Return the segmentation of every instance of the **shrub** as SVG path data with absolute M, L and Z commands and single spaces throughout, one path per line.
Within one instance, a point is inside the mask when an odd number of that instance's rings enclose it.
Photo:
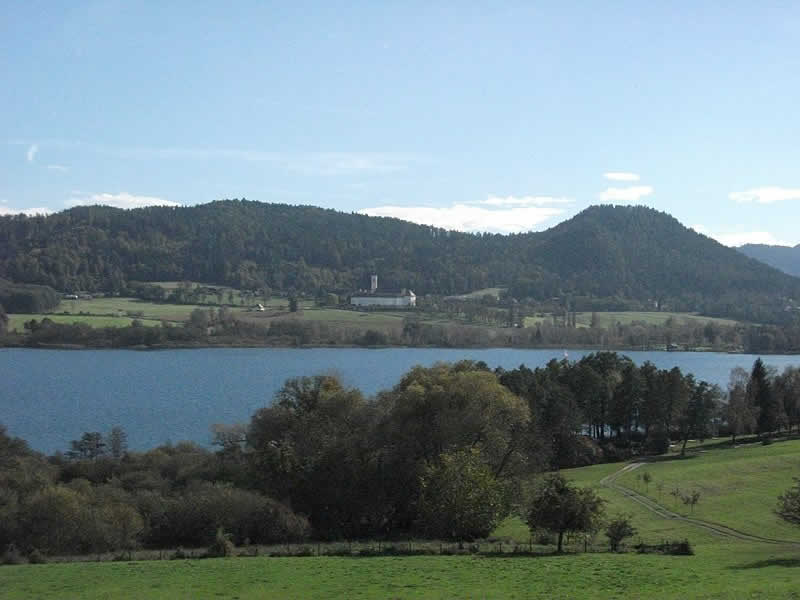
M 495 529 L 507 512 L 503 486 L 496 480 L 488 466 L 483 462 L 477 450 L 462 450 L 441 455 L 439 464 L 429 468 L 421 480 L 420 511 L 419 525 L 423 533 L 431 537 L 460 541 L 470 541 L 485 537 Z
M 229 557 L 234 555 L 235 551 L 235 546 L 231 540 L 230 535 L 225 533 L 221 526 L 217 531 L 214 541 L 209 547 L 206 553 L 206 557 Z
M 32 564 L 43 564 L 47 562 L 47 558 L 46 555 L 36 548 L 33 548 L 28 554 L 28 562 Z
M 630 517 L 619 515 L 612 519 L 607 525 L 605 534 L 609 540 L 610 548 L 612 552 L 617 552 L 623 540 L 636 534 L 636 529 L 630 523 Z
M 15 565 L 20 564 L 24 562 L 22 555 L 14 543 L 12 541 L 7 547 L 3 554 L 0 558 L 0 564 L 11 565 Z
M 645 554 L 651 553 L 673 555 L 694 555 L 693 549 L 687 538 L 682 541 L 678 540 L 671 540 L 665 541 L 660 544 L 650 545 L 641 542 L 635 546 L 637 552 Z

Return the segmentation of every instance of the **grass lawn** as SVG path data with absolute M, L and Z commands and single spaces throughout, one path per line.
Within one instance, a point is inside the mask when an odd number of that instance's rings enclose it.
M 482 297 L 487 295 L 492 296 L 495 298 L 499 298 L 500 294 L 508 288 L 502 287 L 494 287 L 490 288 L 486 288 L 474 291 L 463 295 L 451 296 L 451 298 L 466 299 L 479 299 Z
M 598 492 L 607 501 L 607 514 L 629 514 L 638 532 L 634 539 L 654 543 L 667 539 L 690 539 L 696 556 L 669 556 L 598 552 L 581 553 L 571 546 L 566 555 L 518 556 L 307 557 L 303 558 L 256 557 L 202 560 L 62 563 L 0 567 L 0 598 L 229 598 L 233 599 L 282 598 L 576 598 L 629 599 L 800 598 L 800 547 L 738 541 L 671 519 L 660 517 L 610 488 L 599 487 Z M 646 467 L 654 477 L 650 492 L 656 481 L 679 477 L 688 482 L 695 477 L 720 490 L 699 503 L 695 515 L 703 508 L 717 521 L 747 518 L 747 512 L 734 508 L 741 503 L 754 515 L 740 528 L 757 527 L 753 531 L 765 536 L 775 495 L 792 483 L 786 474 L 797 471 L 800 442 L 793 441 L 735 449 L 711 449 L 694 459 L 659 462 Z M 600 480 L 624 466 L 618 463 L 563 471 L 564 475 L 579 485 L 597 486 Z M 495 533 L 495 537 L 527 542 L 530 536 L 522 520 L 510 517 Z M 636 471 L 617 480 L 637 487 Z M 782 530 L 787 537 L 792 528 Z
M 618 323 L 627 324 L 638 321 L 653 325 L 662 325 L 671 318 L 678 323 L 700 323 L 704 324 L 710 322 L 720 325 L 728 326 L 738 324 L 735 320 L 707 317 L 691 313 L 657 312 L 596 312 L 600 327 L 608 327 Z M 583 312 L 576 315 L 576 324 L 588 326 L 591 324 L 592 312 Z
M 706 451 L 700 446 L 685 459 L 675 459 L 651 464 L 625 474 L 618 479 L 617 483 L 645 494 L 675 512 L 724 525 L 743 532 L 776 539 L 800 541 L 800 529 L 781 520 L 773 513 L 777 497 L 793 485 L 793 477 L 800 476 L 800 440 L 776 441 L 767 447 L 755 442 L 732 448 L 710 446 Z M 702 494 L 692 513 L 690 508 L 676 502 L 668 492 L 676 487 L 686 492 L 697 490 Z M 646 488 L 639 478 L 646 470 L 654 480 Z M 656 485 L 660 481 L 665 489 L 660 500 Z
M 161 599 L 184 598 L 365 598 L 666 598 L 787 598 L 796 597 L 800 552 L 740 545 L 703 548 L 702 555 L 691 557 L 597 553 L 534 557 L 507 557 L 437 556 L 357 558 L 325 557 L 293 558 L 241 558 L 194 561 L 166 561 L 32 565 L 0 567 L 0 598 L 142 598 Z
M 122 327 L 130 325 L 134 318 L 128 317 L 102 316 L 80 315 L 44 314 L 13 314 L 9 316 L 9 330 L 16 330 L 20 332 L 24 331 L 24 323 L 33 319 L 40 320 L 44 318 L 48 318 L 57 323 L 63 323 L 72 324 L 76 322 L 85 323 L 93 327 Z M 146 326 L 153 326 L 160 325 L 161 320 L 145 319 L 139 319 L 142 324 Z
M 635 321 L 643 322 L 649 325 L 662 325 L 671 318 L 677 323 L 698 323 L 705 324 L 709 322 L 724 326 L 736 325 L 738 322 L 734 320 L 701 316 L 693 313 L 657 312 L 644 312 L 633 311 L 629 312 L 596 312 L 599 326 L 605 328 L 613 326 L 619 323 L 627 325 Z M 576 327 L 587 327 L 591 326 L 592 312 L 578 312 L 576 316 Z M 534 326 L 538 323 L 547 322 L 552 323 L 552 316 L 548 314 L 541 316 L 525 317 L 525 327 Z

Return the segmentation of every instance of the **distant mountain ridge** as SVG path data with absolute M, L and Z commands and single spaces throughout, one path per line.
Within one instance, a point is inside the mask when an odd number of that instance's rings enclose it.
M 16 282 L 49 285 L 58 290 L 121 291 L 131 281 L 190 280 L 252 288 L 268 285 L 271 289 L 317 295 L 327 291 L 345 293 L 368 286 L 370 274 L 378 273 L 381 288 L 409 288 L 420 294 L 454 295 L 490 287 L 506 287 L 520 300 L 542 301 L 569 297 L 572 308 L 589 311 L 602 306 L 622 306 L 637 310 L 657 306 L 762 322 L 779 320 L 788 299 L 800 298 L 800 280 L 765 265 L 688 228 L 666 213 L 639 206 L 593 206 L 546 231 L 512 235 L 459 233 L 394 219 L 344 213 L 316 207 L 229 200 L 193 206 L 141 208 L 127 211 L 103 206 L 77 207 L 50 216 L 0 216 L 0 276 Z
M 741 252 L 746 255 L 762 262 L 793 276 L 800 277 L 800 244 L 793 247 L 776 245 L 752 244 L 747 244 L 737 248 Z

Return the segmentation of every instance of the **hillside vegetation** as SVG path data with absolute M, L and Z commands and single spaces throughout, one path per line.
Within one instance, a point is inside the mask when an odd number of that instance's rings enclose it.
M 486 288 L 507 287 L 513 298 L 540 301 L 569 296 L 570 310 L 645 310 L 656 306 L 678 312 L 695 312 L 756 322 L 781 322 L 791 317 L 784 309 L 789 301 L 800 297 L 800 280 L 751 259 L 685 227 L 669 215 L 645 207 L 595 206 L 545 232 L 513 235 L 466 234 L 390 219 L 343 213 L 309 206 L 294 206 L 233 200 L 188 207 L 152 207 L 126 211 L 107 207 L 77 207 L 46 217 L 7 216 L 0 218 L 0 275 L 15 282 L 42 284 L 56 289 L 119 292 L 130 282 L 190 280 L 230 285 L 239 289 L 269 288 L 318 296 L 325 292 L 346 293 L 367 285 L 369 274 L 378 273 L 381 288 L 410 288 L 423 295 L 459 295 Z
M 760 261 L 793 276 L 800 276 L 800 245 L 792 247 L 784 246 L 757 244 L 747 244 L 737 248 L 740 252 L 750 257 Z

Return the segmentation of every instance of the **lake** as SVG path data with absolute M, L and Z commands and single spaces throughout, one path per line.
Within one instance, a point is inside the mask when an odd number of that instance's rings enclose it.
M 65 351 L 61 350 L 0 349 L 0 423 L 6 424 L 9 434 L 26 439 L 33 448 L 48 453 L 67 450 L 70 441 L 89 431 L 107 432 L 119 424 L 128 432 L 130 449 L 146 449 L 170 441 L 189 440 L 208 445 L 211 424 L 246 422 L 257 409 L 268 404 L 288 377 L 337 372 L 346 383 L 370 395 L 394 385 L 413 365 L 465 359 L 483 360 L 491 367 L 515 368 L 523 363 L 532 368 L 565 356 L 561 350 L 498 349 L 435 349 L 403 348 L 379 349 L 314 349 L 234 348 L 149 351 L 104 350 Z M 638 364 L 648 360 L 660 368 L 677 367 L 725 388 L 731 369 L 739 365 L 749 370 L 757 356 L 715 353 L 655 352 L 624 352 Z M 765 363 L 781 370 L 788 365 L 800 365 L 800 356 L 764 356 Z M 593 351 L 569 350 L 569 360 L 576 360 Z

